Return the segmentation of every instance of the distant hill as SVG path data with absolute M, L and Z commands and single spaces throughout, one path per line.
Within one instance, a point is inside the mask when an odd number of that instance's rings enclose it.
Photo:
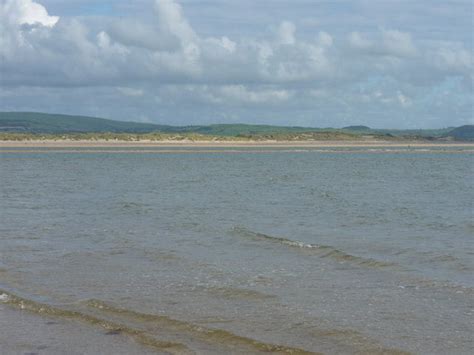
M 443 129 L 415 130 L 375 129 L 361 125 L 348 126 L 341 129 L 329 128 L 312 128 L 308 127 L 238 124 L 221 124 L 186 126 L 176 126 L 134 122 L 127 122 L 93 117 L 29 112 L 0 112 L 0 132 L 35 134 L 65 134 L 88 133 L 123 133 L 140 134 L 147 133 L 194 134 L 234 137 L 257 137 L 270 139 L 275 135 L 279 136 L 288 135 L 292 137 L 303 135 L 310 137 L 315 134 L 330 134 L 334 135 L 339 134 L 351 135 L 354 137 L 368 135 L 379 138 L 389 138 L 396 137 L 412 139 L 440 139 L 473 140 L 474 126 L 469 125 L 456 128 L 452 127 Z
M 320 129 L 315 128 L 283 126 L 261 125 L 239 124 L 212 124 L 214 125 L 202 126 L 189 126 L 181 128 L 187 132 L 221 136 L 245 136 L 267 134 L 290 133 L 300 133 L 320 131 Z
M 465 125 L 456 128 L 450 131 L 446 134 L 447 137 L 451 137 L 457 140 L 474 140 L 474 125 Z
M 341 128 L 344 130 L 353 131 L 371 131 L 371 128 L 367 126 L 361 125 L 352 125 L 354 126 L 349 126 Z
M 0 132 L 29 133 L 47 133 L 51 134 L 70 133 L 103 133 L 107 132 L 116 133 L 148 133 L 152 132 L 175 133 L 194 133 L 211 135 L 226 136 L 252 135 L 278 133 L 295 133 L 319 131 L 315 128 L 274 126 L 268 125 L 230 124 L 199 125 L 193 126 L 173 126 L 144 123 L 119 121 L 107 119 L 84 116 L 78 116 L 29 112 L 0 112 Z
M 132 122 L 126 122 L 83 116 L 76 116 L 57 114 L 52 114 L 28 112 L 0 112 L 0 132 L 42 133 L 62 133 L 109 132 L 144 133 L 166 129 L 168 127 L 152 124 Z
M 419 138 L 424 139 L 436 138 L 440 138 L 444 136 L 450 132 L 453 128 L 453 127 L 438 129 L 406 129 L 402 130 L 398 129 L 374 129 L 367 126 L 361 125 L 350 125 L 352 126 L 343 127 L 342 130 L 346 132 L 357 134 L 370 135 L 381 135 L 387 137 L 402 137 L 415 139 Z

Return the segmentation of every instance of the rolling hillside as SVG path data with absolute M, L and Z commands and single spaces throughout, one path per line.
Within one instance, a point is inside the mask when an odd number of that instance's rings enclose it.
M 166 129 L 168 126 L 163 126 L 151 124 L 131 122 L 125 122 L 85 116 L 76 116 L 57 114 L 52 114 L 28 112 L 0 112 L 0 132 L 42 133 L 65 133 L 104 132 L 111 132 L 144 133 Z
M 446 134 L 447 137 L 451 137 L 457 140 L 474 140 L 474 125 L 466 125 L 455 128 Z
M 274 135 L 287 135 L 294 136 L 300 134 L 319 134 L 324 133 L 343 134 L 357 136 L 367 135 L 390 138 L 395 137 L 417 139 L 441 139 L 464 140 L 474 140 L 474 126 L 468 125 L 456 128 L 435 129 L 429 130 L 409 130 L 375 129 L 365 126 L 358 125 L 345 127 L 340 129 L 330 128 L 318 128 L 240 124 L 221 124 L 186 126 L 175 126 L 133 122 L 127 122 L 93 117 L 29 112 L 0 112 L 0 133 L 51 134 L 100 133 L 122 133 L 141 134 L 154 132 L 176 134 L 194 134 L 233 137 L 265 137 L 270 138 Z

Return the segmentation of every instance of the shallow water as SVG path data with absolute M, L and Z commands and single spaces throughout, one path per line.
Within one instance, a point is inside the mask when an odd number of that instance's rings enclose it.
M 368 353 L 399 352 L 463 354 L 472 352 L 474 271 L 473 222 L 474 150 L 467 148 L 392 149 L 364 148 L 299 149 L 258 148 L 199 148 L 35 149 L 0 149 L 0 294 L 11 305 L 117 329 L 156 349 L 174 352 L 279 352 Z

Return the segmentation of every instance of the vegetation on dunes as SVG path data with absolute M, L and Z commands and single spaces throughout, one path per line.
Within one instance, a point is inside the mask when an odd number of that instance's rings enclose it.
M 468 125 L 455 128 L 414 130 L 374 129 L 366 126 L 358 125 L 341 128 L 321 128 L 239 124 L 223 124 L 184 126 L 174 126 L 135 122 L 128 122 L 90 117 L 28 112 L 0 112 L 0 140 L 108 140 L 133 141 L 148 140 L 152 141 L 169 140 L 177 141 L 181 140 L 198 141 L 233 141 L 268 140 L 285 141 L 308 140 L 365 140 L 369 139 L 398 140 L 474 140 L 474 126 Z

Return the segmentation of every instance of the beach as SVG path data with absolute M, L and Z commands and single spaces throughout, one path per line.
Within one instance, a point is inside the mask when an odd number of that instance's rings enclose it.
M 74 147 L 118 148 L 125 147 L 191 147 L 196 148 L 200 147 L 204 148 L 209 147 L 215 148 L 222 147 L 232 147 L 236 148 L 245 147 L 273 147 L 277 148 L 292 147 L 312 148 L 339 147 L 399 147 L 403 148 L 414 147 L 470 147 L 474 146 L 474 142 L 460 141 L 446 141 L 394 140 L 346 140 L 308 141 L 304 140 L 298 141 L 266 140 L 208 140 L 204 141 L 184 140 L 138 140 L 134 141 L 108 140 L 84 140 L 56 139 L 54 140 L 17 140 L 19 141 L 0 140 L 0 147 L 4 148 L 29 147 L 61 148 Z
M 1 330 L 0 334 L 1 354 L 49 354 L 53 355 L 66 354 L 89 354 L 110 353 L 122 355 L 137 354 L 166 354 L 166 352 L 160 352 L 141 345 L 130 337 L 122 335 L 118 332 L 111 331 L 100 327 L 96 328 L 76 321 L 71 321 L 56 317 L 35 314 L 26 310 L 15 309 L 0 303 L 0 324 Z

